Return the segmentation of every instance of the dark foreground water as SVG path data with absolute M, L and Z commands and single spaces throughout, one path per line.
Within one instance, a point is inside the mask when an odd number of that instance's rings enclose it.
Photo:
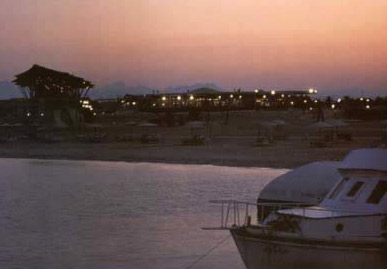
M 219 208 L 207 202 L 212 199 L 232 199 L 255 201 L 259 191 L 268 181 L 286 171 L 278 169 L 221 167 L 216 166 L 107 162 L 0 159 L 0 268 L 181 268 L 244 268 L 243 264 L 231 237 L 213 251 L 191 267 L 193 263 L 214 246 L 228 236 L 228 231 L 203 231 L 201 227 L 218 226 L 220 222 Z

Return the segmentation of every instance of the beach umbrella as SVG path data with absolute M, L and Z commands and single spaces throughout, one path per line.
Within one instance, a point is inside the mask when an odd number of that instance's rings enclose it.
M 143 122 L 143 123 L 137 125 L 138 127 L 142 127 L 141 128 L 144 133 L 148 133 L 148 129 L 149 130 L 152 128 L 154 128 L 158 126 L 157 124 L 147 122 Z
M 190 130 L 191 136 L 198 135 L 199 131 L 200 130 L 205 128 L 205 123 L 201 121 L 191 121 L 187 123 L 187 126 L 191 127 L 190 128 Z
M 192 122 L 188 122 L 187 125 L 188 126 L 193 129 L 198 129 L 203 128 L 205 127 L 205 123 L 200 121 L 190 121 Z
M 150 136 L 151 130 L 151 128 L 153 132 L 154 128 L 158 126 L 157 124 L 146 122 L 144 122 L 139 124 L 136 126 L 141 127 L 141 130 L 142 136 Z
M 270 128 L 274 127 L 278 125 L 276 122 L 272 121 L 262 121 L 264 122 L 260 122 L 258 125 L 261 127 Z
M 319 121 L 321 122 L 317 122 L 310 125 L 308 127 L 309 130 L 316 130 L 318 131 L 326 129 L 330 129 L 334 127 L 334 126 L 327 122 L 323 122 Z
M 335 131 L 338 135 L 340 133 L 339 130 L 339 129 L 343 128 L 347 130 L 346 133 L 349 133 L 350 127 L 349 129 L 350 125 L 351 124 L 347 124 L 349 123 L 342 121 L 344 120 L 332 119 L 333 120 L 329 120 L 328 123 L 332 125 L 335 129 Z
M 333 119 L 332 120 L 328 120 L 327 123 L 328 123 L 334 127 L 349 127 L 350 125 L 346 122 L 342 121 L 344 120 Z
M 277 119 L 272 121 L 275 125 L 280 126 L 282 126 L 288 124 L 284 121 L 280 119 Z
M 129 121 L 125 123 L 127 126 L 134 126 L 138 124 L 134 121 Z
M 156 127 L 159 125 L 152 123 L 145 122 L 137 125 L 140 127 L 147 128 Z
M 278 126 L 275 122 L 271 121 L 263 121 L 258 123 L 258 135 L 268 135 L 272 132 L 274 128 Z
M 87 123 L 86 125 L 85 123 L 85 127 L 88 129 L 92 129 L 94 133 L 95 134 L 96 134 L 102 130 L 103 128 L 104 127 L 100 124 L 94 123 Z
M 86 129 L 87 128 L 98 129 L 100 129 L 104 127 L 100 124 L 92 123 L 89 123 L 85 124 Z
M 20 123 L 8 124 L 10 123 L 3 123 L 5 124 L 1 124 L 0 127 L 23 127 L 24 125 Z

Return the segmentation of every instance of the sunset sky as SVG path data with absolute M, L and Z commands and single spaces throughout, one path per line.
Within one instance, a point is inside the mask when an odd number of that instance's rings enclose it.
M 336 90 L 387 94 L 387 0 L 382 0 L 0 0 L 0 80 L 12 80 L 14 75 L 27 69 L 34 63 L 80 75 L 99 85 L 122 81 L 129 85 L 143 85 L 156 88 L 162 88 L 173 85 L 186 85 L 198 82 L 213 82 L 226 89 L 241 87 L 245 89 L 262 88 L 273 88 L 281 90 L 314 87 L 322 92 Z

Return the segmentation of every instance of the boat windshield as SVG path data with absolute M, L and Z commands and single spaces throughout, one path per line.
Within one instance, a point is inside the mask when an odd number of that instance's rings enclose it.
M 383 180 L 382 180 L 378 182 L 375 188 L 372 192 L 368 199 L 367 198 L 367 203 L 374 204 L 379 204 L 379 203 L 387 192 L 387 181 Z
M 340 181 L 340 182 L 334 190 L 329 197 L 329 199 L 335 199 L 341 191 L 343 188 L 345 184 L 348 180 L 348 178 L 344 178 L 344 179 Z
M 348 191 L 347 196 L 348 197 L 354 197 L 356 194 L 364 184 L 364 182 L 363 181 L 359 181 L 355 183 L 354 183 L 350 190 Z

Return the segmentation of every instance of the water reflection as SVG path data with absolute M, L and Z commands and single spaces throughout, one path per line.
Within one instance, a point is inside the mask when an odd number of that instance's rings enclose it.
M 0 163 L 1 174 L 0 179 L 0 264 L 1 268 L 17 267 L 40 268 L 184 268 L 225 237 L 227 233 L 223 231 L 203 231 L 199 227 L 219 225 L 219 209 L 208 204 L 209 199 L 234 199 L 254 201 L 259 191 L 268 181 L 287 170 L 188 165 L 179 165 L 136 163 L 2 159 Z M 231 237 L 226 242 L 201 261 L 193 268 L 244 268 Z

